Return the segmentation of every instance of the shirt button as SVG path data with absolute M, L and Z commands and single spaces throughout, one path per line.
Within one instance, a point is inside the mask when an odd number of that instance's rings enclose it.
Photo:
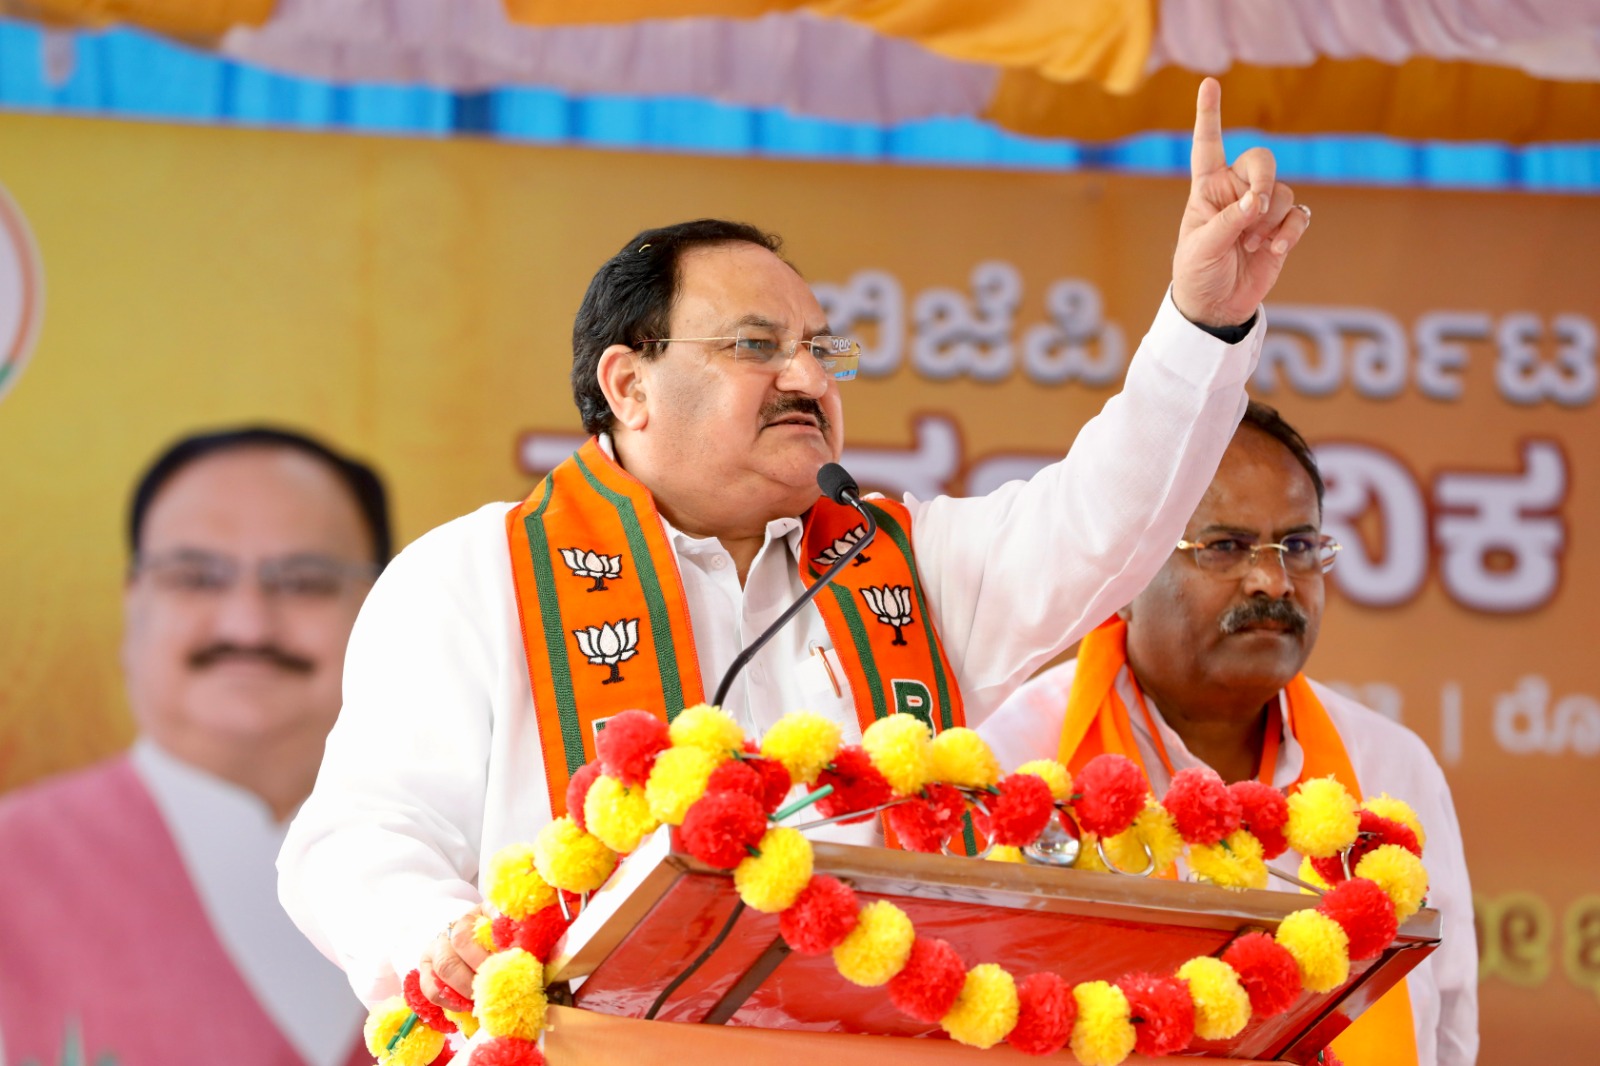
M 721 555 L 716 555 L 711 558 L 710 563 L 711 568 L 715 570 L 720 570 L 725 568 L 727 561 L 726 557 Z

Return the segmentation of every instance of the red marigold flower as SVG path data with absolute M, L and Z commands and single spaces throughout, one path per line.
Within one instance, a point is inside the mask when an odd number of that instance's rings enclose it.
M 1017 1050 L 1029 1055 L 1050 1055 L 1064 1047 L 1070 1038 L 1077 1011 L 1077 1004 L 1070 985 L 1057 974 L 1046 971 L 1033 974 L 1018 984 L 1019 1011 L 1016 1024 L 1006 1039 Z
M 1160 977 L 1145 973 L 1132 973 L 1118 979 L 1113 983 L 1124 992 L 1129 1004 L 1131 1021 L 1135 1027 L 1136 1039 L 1135 1049 L 1144 1055 L 1161 1056 L 1175 1053 L 1187 1047 L 1194 1035 L 1195 1015 L 1193 1000 L 1186 984 L 1170 977 Z
M 756 799 L 743 792 L 721 791 L 707 793 L 688 808 L 681 829 L 681 840 L 686 850 L 703 862 L 721 869 L 731 869 L 751 854 L 748 848 L 759 843 L 767 828 L 766 813 Z
M 457 1026 L 446 1016 L 440 1007 L 425 997 L 420 988 L 420 970 L 412 969 L 403 979 L 403 996 L 406 1003 L 417 1016 L 422 1024 L 438 1032 L 448 1034 L 456 1031 Z
M 720 764 L 713 772 L 707 782 L 705 793 L 728 791 L 744 793 L 760 803 L 764 796 L 764 785 L 760 774 L 752 767 L 745 762 L 737 759 L 729 759 Z
M 888 992 L 892 1003 L 904 1013 L 922 1022 L 936 1023 L 949 1012 L 965 983 L 966 967 L 957 952 L 945 940 L 918 936 L 913 942 L 910 954 L 904 967 L 888 984 Z
M 448 1041 L 441 1048 L 439 1052 L 430 1063 L 429 1066 L 445 1066 L 453 1060 L 455 1053 Z
M 1362 808 L 1358 811 L 1359 821 L 1357 840 L 1349 850 L 1348 869 L 1353 872 L 1363 857 L 1383 844 L 1398 844 L 1420 858 L 1422 849 L 1414 831 L 1403 823 L 1376 814 Z M 1331 886 L 1346 880 L 1345 860 L 1338 854 L 1324 858 L 1310 860 L 1319 876 Z
M 563 913 L 559 904 L 551 904 L 515 923 L 512 943 L 535 957 L 542 962 L 547 962 L 555 945 L 573 921 Z
M 831 950 L 856 928 L 860 907 L 853 890 L 837 879 L 826 875 L 814 875 L 792 905 L 779 915 L 780 934 L 792 949 L 803 954 L 820 954 Z
M 1286 798 L 1280 790 L 1257 780 L 1234 782 L 1228 789 L 1240 805 L 1241 823 L 1263 846 L 1263 858 L 1270 860 L 1279 857 L 1288 847 L 1285 831 L 1288 819 L 1288 807 Z
M 988 813 L 974 812 L 978 828 L 996 844 L 1019 847 L 1031 844 L 1043 831 L 1055 813 L 1054 802 L 1049 786 L 1042 778 L 1032 774 L 1011 774 L 998 781 L 998 794 L 985 800 Z
M 852 812 L 868 810 L 889 801 L 893 796 L 892 789 L 859 744 L 839 748 L 830 764 L 818 775 L 817 786 L 832 785 L 834 792 L 818 801 L 814 806 L 821 817 L 830 818 Z M 845 824 L 867 821 L 873 814 L 863 814 L 858 817 L 843 820 Z
M 534 1042 L 513 1037 L 496 1037 L 482 1043 L 474 1048 L 466 1066 L 545 1066 L 546 1060 Z
M 942 783 L 934 783 L 925 787 L 922 796 L 910 799 L 885 811 L 886 824 L 905 849 L 936 854 L 961 829 L 966 807 L 965 798 L 956 787 Z
M 755 742 L 747 740 L 743 746 L 748 757 L 743 762 L 761 775 L 765 794 L 757 797 L 769 814 L 775 812 L 783 803 L 794 784 L 789 772 L 782 762 L 761 755 L 759 746 Z
M 1392 901 L 1379 885 L 1365 878 L 1352 878 L 1338 884 L 1323 896 L 1316 909 L 1342 926 L 1349 939 L 1348 951 L 1351 959 L 1357 961 L 1376 957 L 1394 938 L 1398 930 L 1396 910 Z
M 1190 767 L 1176 773 L 1162 802 L 1173 818 L 1180 835 L 1188 843 L 1198 845 L 1215 845 L 1239 827 L 1241 814 L 1239 802 L 1218 773 L 1209 767 Z
M 1144 806 L 1148 786 L 1137 764 L 1125 756 L 1114 754 L 1103 754 L 1092 758 L 1074 778 L 1074 790 L 1078 797 L 1073 804 L 1073 811 L 1080 826 L 1085 830 L 1103 837 L 1116 835 L 1127 829 Z
M 626 785 L 645 785 L 657 755 L 671 744 L 667 725 L 664 721 L 644 710 L 628 710 L 611 717 L 596 737 L 595 746 L 604 773 Z
M 503 950 L 513 943 L 517 927 L 517 921 L 503 914 L 494 916 L 491 925 L 491 934 L 496 951 Z
M 1303 987 L 1298 966 L 1291 954 L 1264 932 L 1247 933 L 1233 941 L 1221 955 L 1221 959 L 1235 970 L 1250 999 L 1253 1015 L 1257 1018 L 1272 1017 L 1288 1009 L 1298 997 Z
M 584 809 L 584 803 L 590 787 L 601 774 L 601 767 L 599 761 L 595 760 L 584 765 L 570 778 L 566 791 L 567 814 L 571 816 L 579 828 L 587 831 Z

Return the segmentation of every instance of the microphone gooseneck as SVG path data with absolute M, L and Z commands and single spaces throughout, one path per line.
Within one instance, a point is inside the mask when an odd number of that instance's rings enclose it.
M 740 651 L 725 673 L 712 700 L 713 705 L 721 707 L 735 677 L 760 649 L 849 564 L 859 555 L 875 535 L 878 525 L 871 511 L 860 502 L 858 485 L 843 467 L 836 463 L 827 463 L 818 472 L 818 488 L 833 502 L 851 506 L 865 519 L 866 532 L 829 566 L 814 583 L 750 644 Z

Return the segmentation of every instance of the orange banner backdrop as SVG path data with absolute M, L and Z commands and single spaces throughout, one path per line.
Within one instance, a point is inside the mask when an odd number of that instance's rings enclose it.
M 489 499 L 513 499 L 571 446 L 578 427 L 567 384 L 570 319 L 592 270 L 640 227 L 697 215 L 740 216 L 781 232 L 839 328 L 869 340 L 861 380 L 848 387 L 848 461 L 862 481 L 889 490 L 981 492 L 1058 454 L 1113 390 L 1165 286 L 1184 182 L 1123 177 L 922 170 L 151 126 L 0 115 L 0 237 L 0 499 L 5 500 L 0 575 L 0 789 L 115 751 L 132 736 L 116 664 L 126 497 L 144 462 L 177 433 L 258 418 L 306 426 L 372 459 L 389 475 L 403 540 Z M 1600 586 L 1596 315 L 1589 250 L 1600 245 L 1600 205 L 1588 199 L 1308 187 L 1317 222 L 1269 305 L 1272 333 L 1255 386 L 1315 443 L 1328 480 L 1327 526 L 1345 542 L 1312 671 L 1404 721 L 1433 746 L 1452 781 L 1479 898 L 1485 1062 L 1566 1061 L 1595 1034 L 1600 978 L 1600 860 L 1586 814 L 1600 802 L 1600 680 L 1593 669 L 1594 590 Z

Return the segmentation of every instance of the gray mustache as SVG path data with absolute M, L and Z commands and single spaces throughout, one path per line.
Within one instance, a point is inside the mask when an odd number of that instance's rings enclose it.
M 1304 634 L 1308 621 L 1304 613 L 1290 601 L 1276 598 L 1258 597 L 1230 609 L 1220 620 L 1220 628 L 1225 635 L 1231 635 L 1247 628 L 1264 623 L 1281 625 L 1296 636 Z

